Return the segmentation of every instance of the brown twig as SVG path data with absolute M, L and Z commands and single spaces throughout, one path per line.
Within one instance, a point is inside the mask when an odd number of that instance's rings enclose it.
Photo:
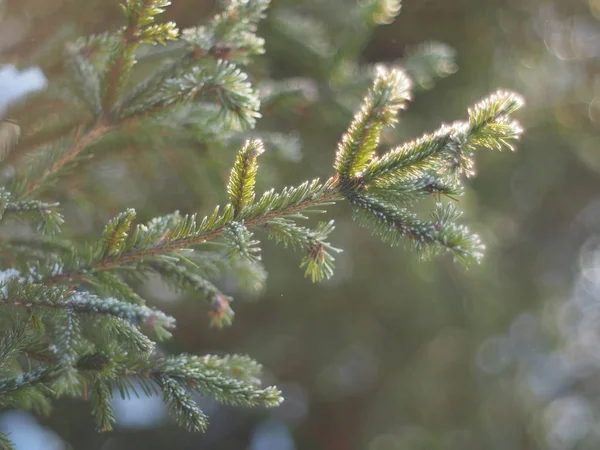
M 57 173 L 66 165 L 70 163 L 86 148 L 113 128 L 114 127 L 101 121 L 95 125 L 84 135 L 80 137 L 83 126 L 79 125 L 71 148 L 61 156 L 62 157 L 46 170 L 40 179 L 30 181 L 21 197 L 26 197 L 41 187 L 44 180 Z

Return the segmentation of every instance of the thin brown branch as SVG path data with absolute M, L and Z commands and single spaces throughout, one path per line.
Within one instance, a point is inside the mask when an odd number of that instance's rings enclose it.
M 46 170 L 40 179 L 30 181 L 21 197 L 26 197 L 40 188 L 45 180 L 49 177 L 56 174 L 66 165 L 74 161 L 81 152 L 95 141 L 111 130 L 114 126 L 108 125 L 103 122 L 99 122 L 80 138 L 80 134 L 83 126 L 81 124 L 78 128 L 71 148 L 62 155 L 62 157 Z

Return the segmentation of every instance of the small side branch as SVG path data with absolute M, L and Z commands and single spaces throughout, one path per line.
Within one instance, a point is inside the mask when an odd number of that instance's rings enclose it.
M 88 132 L 81 136 L 82 126 L 80 125 L 77 129 L 71 148 L 67 151 L 50 167 L 43 173 L 42 177 L 36 180 L 30 180 L 20 198 L 25 198 L 31 196 L 31 194 L 39 190 L 47 179 L 61 171 L 65 166 L 71 163 L 90 145 L 99 139 L 114 127 L 103 122 L 99 122 L 91 128 Z

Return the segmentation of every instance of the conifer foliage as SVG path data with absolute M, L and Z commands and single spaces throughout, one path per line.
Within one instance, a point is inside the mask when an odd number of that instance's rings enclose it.
M 117 31 L 81 38 L 66 45 L 65 58 L 68 78 L 62 86 L 51 86 L 38 97 L 68 101 L 86 120 L 49 143 L 19 155 L 19 125 L 6 120 L 1 126 L 0 157 L 5 160 L 0 199 L 0 226 L 20 220 L 37 225 L 37 232 L 28 236 L 10 235 L 3 241 L 3 269 L 0 273 L 0 305 L 3 336 L 0 346 L 0 406 L 48 412 L 51 399 L 64 395 L 88 398 L 99 430 L 110 430 L 114 422 L 111 401 L 115 386 L 120 395 L 161 395 L 175 420 L 188 430 L 203 431 L 209 421 L 193 399 L 197 393 L 231 405 L 276 407 L 283 399 L 276 387 L 260 387 L 261 366 L 247 356 L 164 355 L 156 343 L 169 337 L 176 319 L 151 306 L 136 291 L 137 281 L 156 275 L 175 288 L 200 292 L 207 300 L 210 323 L 219 327 L 232 323 L 231 299 L 214 284 L 221 271 L 245 265 L 262 274 L 260 240 L 263 236 L 304 253 L 300 266 L 313 282 L 333 276 L 335 255 L 340 251 L 327 241 L 334 228 L 333 220 L 306 226 L 308 215 L 340 201 L 349 201 L 359 222 L 393 245 L 405 243 L 423 257 L 449 252 L 459 263 L 479 262 L 483 249 L 480 239 L 457 221 L 461 212 L 441 198 L 460 196 L 462 179 L 474 175 L 473 155 L 477 149 L 508 150 L 522 130 L 510 116 L 523 105 L 519 95 L 499 91 L 470 108 L 463 119 L 380 154 L 378 146 L 383 129 L 396 126 L 399 113 L 411 98 L 411 81 L 400 67 L 376 66 L 370 88 L 335 153 L 332 175 L 324 180 L 315 179 L 280 191 L 254 192 L 261 154 L 269 151 L 259 139 L 247 140 L 236 155 L 226 188 L 227 204 L 205 217 L 174 212 L 141 224 L 131 208 L 110 219 L 96 241 L 82 244 L 62 235 L 60 205 L 43 200 L 57 183 L 113 134 L 135 122 L 151 126 L 183 111 L 208 124 L 245 130 L 253 128 L 259 116 L 260 98 L 242 68 L 265 49 L 263 40 L 255 34 L 269 0 L 230 0 L 222 11 L 201 27 L 179 31 L 173 23 L 159 23 L 156 19 L 170 3 L 165 0 L 126 0 L 123 4 L 124 26 Z M 140 48 L 165 44 L 164 60 L 145 78 L 134 78 Z M 399 9 L 399 2 L 372 1 L 371 9 L 379 24 L 391 21 Z M 410 206 L 427 196 L 435 200 L 428 218 L 421 218 Z M 0 437 L 0 448 L 11 448 L 7 436 Z M 210 241 L 221 243 L 218 247 L 202 245 Z

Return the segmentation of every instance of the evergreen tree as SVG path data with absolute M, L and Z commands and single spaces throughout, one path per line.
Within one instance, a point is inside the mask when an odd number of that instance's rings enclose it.
M 259 239 L 263 236 L 303 253 L 300 268 L 313 283 L 333 276 L 336 248 L 329 241 L 334 221 L 313 222 L 306 219 L 335 203 L 347 200 L 359 222 L 391 245 L 406 244 L 424 259 L 448 252 L 459 263 L 479 262 L 484 248 L 478 237 L 458 221 L 460 214 L 455 204 L 464 179 L 474 175 L 473 153 L 479 148 L 512 149 L 512 141 L 521 135 L 521 127 L 510 117 L 524 103 L 517 94 L 499 91 L 469 108 L 464 120 L 445 125 L 419 138 L 382 151 L 379 144 L 382 132 L 395 126 L 399 113 L 411 98 L 413 85 L 426 86 L 426 59 L 405 61 L 410 77 L 400 66 L 366 68 L 357 82 L 369 78 L 371 86 L 332 156 L 331 176 L 257 195 L 255 185 L 260 178 L 259 163 L 272 145 L 289 149 L 289 144 L 269 133 L 258 137 L 251 132 L 260 116 L 260 107 L 290 93 L 289 86 L 262 86 L 260 94 L 245 71 L 252 58 L 264 52 L 264 41 L 256 34 L 259 21 L 265 16 L 269 0 L 232 0 L 205 25 L 179 31 L 173 23 L 155 20 L 170 3 L 165 0 L 126 0 L 122 7 L 125 25 L 119 30 L 73 40 L 64 47 L 65 70 L 60 80 L 8 110 L 1 129 L 0 154 L 3 166 L 0 206 L 3 258 L 0 276 L 0 307 L 3 336 L 0 348 L 0 405 L 47 413 L 52 399 L 63 395 L 88 398 L 99 430 L 110 430 L 115 420 L 110 403 L 114 385 L 125 399 L 131 395 L 161 395 L 177 423 L 190 430 L 203 431 L 208 419 L 192 398 L 197 393 L 231 405 L 276 407 L 283 399 L 276 387 L 261 387 L 260 365 L 245 355 L 170 355 L 157 343 L 169 337 L 176 319 L 148 304 L 138 291 L 145 279 L 158 277 L 176 289 L 199 292 L 206 300 L 210 325 L 218 327 L 232 324 L 231 299 L 216 282 L 224 273 L 235 274 L 249 290 L 264 283 Z M 73 188 L 64 184 L 65 176 L 95 162 L 89 158 L 128 145 L 137 147 L 165 145 L 171 137 L 179 144 L 195 140 L 222 146 L 240 142 L 225 187 L 226 203 L 206 216 L 176 212 L 139 222 L 130 208 L 110 218 L 95 241 L 81 242 L 74 227 L 69 228 L 52 196 Z M 354 60 L 371 25 L 390 22 L 399 11 L 399 1 L 372 0 L 360 5 L 358 19 L 367 24 L 336 49 L 334 58 L 316 58 L 325 70 L 341 73 Z M 0 448 L 10 448 L 8 437 L 2 437 Z M 198 180 L 204 198 L 211 192 Z M 42 120 L 59 110 L 56 121 Z M 312 25 L 295 20 L 296 29 Z M 37 112 L 25 120 L 24 109 Z M 421 218 L 424 207 L 429 210 L 429 218 Z M 24 233 L 22 223 L 35 225 Z M 352 83 L 340 74 L 339 82 Z M 421 58 L 432 48 L 422 48 Z M 143 165 L 144 155 L 135 160 Z

